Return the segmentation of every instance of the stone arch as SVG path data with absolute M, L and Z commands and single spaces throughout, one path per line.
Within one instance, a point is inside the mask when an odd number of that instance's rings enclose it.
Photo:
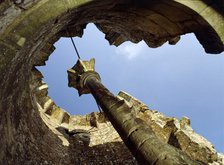
M 224 20 L 222 12 L 218 10 L 215 2 L 207 3 L 207 1 L 183 1 L 179 0 L 167 2 L 163 0 L 157 1 L 152 1 L 114 0 L 103 1 L 69 0 L 58 1 L 48 0 L 25 0 L 21 2 L 13 1 L 0 2 L 1 23 L 0 28 L 0 74 L 2 79 L 0 81 L 0 110 L 1 114 L 0 125 L 1 139 L 0 164 L 48 164 L 65 164 L 78 163 L 82 162 L 81 158 L 86 159 L 95 156 L 92 161 L 98 162 L 110 159 L 98 156 L 91 152 L 101 153 L 102 148 L 109 147 L 105 145 L 99 145 L 92 149 L 86 146 L 81 146 L 76 142 L 69 142 L 69 136 L 61 130 L 57 130 L 52 127 L 53 132 L 43 123 L 44 117 L 49 128 L 54 119 L 61 124 L 69 124 L 70 115 L 55 106 L 52 100 L 47 96 L 47 86 L 41 82 L 41 74 L 32 66 L 39 65 L 43 65 L 52 51 L 54 50 L 53 44 L 62 36 L 68 36 L 67 30 L 74 36 L 82 36 L 85 27 L 87 23 L 91 22 L 95 23 L 100 30 L 105 33 L 105 37 L 111 44 L 118 45 L 125 41 L 129 40 L 136 43 L 143 40 L 151 47 L 158 47 L 168 41 L 171 44 L 175 44 L 183 34 L 194 32 L 206 51 L 210 53 L 219 53 L 223 51 L 224 33 L 223 34 Z M 86 125 L 95 125 L 102 120 L 98 115 L 93 113 L 88 118 Z M 115 156 L 108 161 L 119 160 L 122 162 L 128 161 L 135 163 L 129 152 L 126 157 Z M 120 151 L 126 152 L 127 149 L 121 143 L 116 142 L 115 145 L 120 147 Z M 58 136 L 66 143 L 71 143 L 70 147 L 63 146 Z M 44 107 L 44 113 L 40 112 L 38 105 Z M 50 107 L 55 107 L 54 117 Z M 46 118 L 46 113 L 49 113 L 51 118 Z M 39 96 L 39 104 L 36 104 Z M 38 113 L 42 115 L 43 121 Z M 112 153 L 107 153 L 108 157 Z M 106 138 L 110 135 L 104 135 Z

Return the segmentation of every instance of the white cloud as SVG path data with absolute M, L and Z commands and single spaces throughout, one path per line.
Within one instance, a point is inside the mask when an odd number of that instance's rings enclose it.
M 142 40 L 141 42 L 137 43 L 139 44 L 130 43 L 132 42 L 125 43 L 121 45 L 115 50 L 116 54 L 125 56 L 126 58 L 127 56 L 127 59 L 131 60 L 135 58 L 140 55 L 141 55 L 142 51 L 144 50 L 145 44 Z

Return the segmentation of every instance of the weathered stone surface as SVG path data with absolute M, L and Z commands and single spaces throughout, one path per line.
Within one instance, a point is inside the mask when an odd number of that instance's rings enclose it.
M 190 126 L 190 121 L 188 118 L 184 117 L 180 120 L 173 118 L 167 117 L 157 111 L 150 110 L 146 105 L 135 98 L 124 92 L 120 92 L 118 96 L 119 96 L 127 101 L 131 104 L 132 104 L 135 109 L 133 110 L 135 111 L 137 116 L 147 122 L 157 136 L 157 137 L 166 142 L 182 150 L 188 154 L 192 159 L 200 161 L 206 163 L 206 164 L 216 162 L 218 161 L 218 155 L 214 148 L 214 146 L 207 140 L 195 132 L 193 130 Z
M 136 162 L 122 142 L 107 120 L 99 114 L 76 117 L 70 115 L 56 105 L 47 95 L 47 86 L 41 82 L 42 76 L 33 66 L 44 65 L 49 55 L 54 49 L 53 45 L 61 36 L 68 36 L 66 28 L 70 30 L 71 35 L 75 35 L 82 36 L 83 30 L 89 22 L 93 22 L 97 24 L 98 28 L 106 34 L 106 39 L 112 44 L 118 45 L 125 41 L 129 40 L 133 42 L 137 42 L 144 40 L 149 46 L 156 47 L 160 46 L 167 41 L 171 43 L 176 43 L 179 36 L 186 33 L 194 32 L 206 51 L 212 53 L 219 53 L 223 51 L 224 34 L 223 33 L 223 13 L 218 9 L 222 4 L 220 0 L 210 2 L 199 0 L 203 5 L 207 6 L 205 11 L 200 14 L 199 7 L 194 3 L 186 4 L 188 1 L 168 1 L 164 0 L 152 1 L 128 1 L 124 0 L 118 1 L 111 0 L 103 1 L 93 1 L 87 4 L 88 0 L 63 0 L 59 1 L 51 0 L 26 0 L 22 1 L 0 1 L 0 111 L 1 115 L 0 122 L 0 164 L 4 165 L 7 164 L 78 164 L 82 163 L 97 164 L 136 164 Z M 144 108 L 139 113 L 137 107 L 134 112 L 143 119 L 150 119 L 150 115 L 162 120 L 149 120 L 154 124 L 153 129 L 157 130 L 164 128 L 166 129 L 157 134 L 159 137 L 179 148 L 187 146 L 181 143 L 182 138 L 191 140 L 194 148 L 188 147 L 187 152 L 193 157 L 201 159 L 200 154 L 208 153 L 204 156 L 203 161 L 211 162 L 217 158 L 216 164 L 223 164 L 223 156 L 219 154 L 215 154 L 208 143 L 198 144 L 183 131 L 178 134 L 177 131 L 183 129 L 177 125 L 175 119 L 165 118 L 158 113 L 150 111 Z M 79 143 L 76 137 L 70 136 L 70 132 L 74 129 L 80 129 L 90 131 L 90 145 L 86 147 L 86 143 Z M 209 147 L 191 155 L 192 149 L 200 147 L 208 144 Z M 88 141 L 88 132 L 84 138 L 80 134 L 81 140 Z M 170 138 L 169 134 L 180 139 Z M 182 126 L 187 125 L 185 121 Z M 78 125 L 76 121 L 80 121 Z

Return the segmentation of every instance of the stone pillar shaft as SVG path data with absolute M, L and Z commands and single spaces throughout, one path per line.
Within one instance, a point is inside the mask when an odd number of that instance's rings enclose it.
M 135 157 L 139 163 L 144 164 L 166 165 L 173 164 L 177 164 L 175 165 L 181 164 L 196 165 L 201 163 L 199 163 L 191 160 L 186 154 L 179 150 L 161 141 L 157 138 L 153 132 L 150 127 L 148 127 L 146 123 L 140 119 L 136 118 L 134 114 L 131 112 L 131 108 L 126 104 L 124 100 L 120 100 L 115 96 L 105 87 L 102 84 L 98 79 L 92 76 L 86 78 L 84 87 L 87 87 L 108 118 L 123 140 L 126 145 Z
M 68 70 L 69 86 L 77 89 L 80 95 L 90 93 L 93 95 L 96 101 L 101 107 L 105 114 L 121 137 L 124 142 L 138 162 L 142 164 L 167 165 L 178 165 L 182 164 L 193 165 L 198 165 L 199 163 L 192 160 L 182 151 L 158 139 L 150 127 L 142 120 L 136 117 L 136 116 L 131 109 L 132 109 L 125 101 L 120 99 L 112 94 L 100 81 L 100 77 L 98 73 L 94 69 L 95 60 L 91 59 L 90 61 L 84 61 L 78 60 L 74 67 Z

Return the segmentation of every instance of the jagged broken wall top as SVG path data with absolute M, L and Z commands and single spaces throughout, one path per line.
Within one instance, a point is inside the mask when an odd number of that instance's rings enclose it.
M 71 116 L 66 112 L 58 107 L 47 95 L 47 85 L 41 82 L 41 73 L 34 68 L 34 66 L 44 65 L 49 56 L 54 50 L 53 44 L 61 37 L 68 36 L 67 28 L 73 36 L 82 36 L 83 30 L 89 22 L 95 23 L 100 30 L 105 33 L 105 37 L 111 44 L 118 45 L 128 40 L 136 43 L 143 40 L 151 47 L 159 47 L 167 41 L 171 44 L 176 44 L 179 40 L 181 35 L 193 32 L 206 51 L 210 53 L 221 53 L 224 49 L 224 30 L 223 1 L 183 0 L 175 0 L 171 1 L 161 0 L 156 1 L 108 0 L 91 1 L 85 0 L 63 0 L 59 1 L 49 0 L 24 0 L 22 1 L 0 1 L 0 73 L 1 77 L 0 84 L 0 137 L 1 141 L 0 156 L 0 164 L 79 164 L 83 162 L 99 164 L 100 162 L 106 164 L 110 163 L 115 164 L 123 163 L 130 164 L 136 164 L 135 160 L 127 150 L 117 134 L 103 115 L 93 113 L 86 116 Z M 194 135 L 188 123 L 188 119 L 179 122 L 175 119 L 167 118 L 148 110 L 135 114 L 142 119 L 146 118 L 149 123 L 156 130 L 164 127 L 166 131 L 154 131 L 159 132 L 158 136 L 178 148 L 184 149 L 193 158 L 205 162 L 215 163 L 223 161 L 210 145 L 202 137 L 201 142 L 209 147 L 204 149 L 193 151 L 199 144 L 190 139 L 192 146 L 185 147 L 188 138 L 187 133 Z M 69 135 L 68 130 L 73 130 L 73 136 Z M 156 120 L 151 116 L 158 116 Z M 170 134 L 177 139 L 170 138 Z M 187 128 L 184 132 L 182 128 Z

